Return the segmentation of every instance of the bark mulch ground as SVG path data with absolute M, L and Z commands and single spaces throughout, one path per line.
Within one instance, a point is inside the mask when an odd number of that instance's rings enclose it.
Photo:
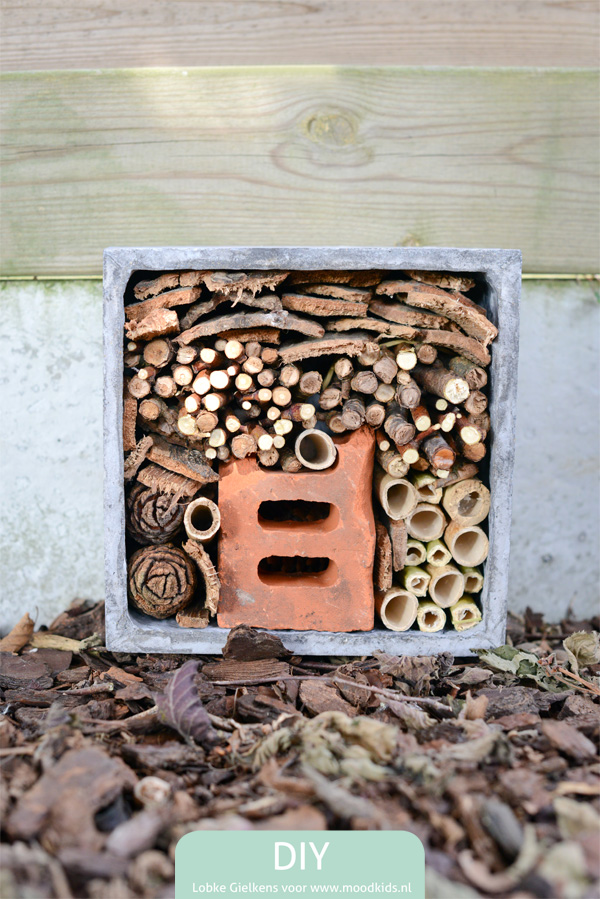
M 474 896 L 596 898 L 599 894 L 600 840 L 600 767 L 598 755 L 600 678 L 599 621 L 545 625 L 539 613 L 510 618 L 507 645 L 465 661 L 447 655 L 414 658 L 386 655 L 357 659 L 292 657 L 275 637 L 243 627 L 232 630 L 223 658 L 111 653 L 104 648 L 103 605 L 78 601 L 49 626 L 35 632 L 27 615 L 1 643 L 0 808 L 3 841 L 0 892 L 3 899 L 173 897 L 175 844 L 190 830 L 399 829 L 413 831 L 425 845 L 429 899 L 467 899 Z

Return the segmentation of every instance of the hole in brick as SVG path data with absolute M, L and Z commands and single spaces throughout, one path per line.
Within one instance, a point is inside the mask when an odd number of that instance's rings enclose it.
M 327 519 L 331 513 L 331 507 L 330 503 L 299 500 L 294 501 L 265 501 L 260 504 L 258 512 L 259 518 L 266 521 L 283 522 L 299 522 L 308 523 L 320 521 Z
M 258 574 L 262 581 L 274 575 L 287 577 L 302 576 L 322 573 L 328 570 L 332 563 L 330 559 L 322 557 L 287 556 L 271 556 L 262 559 L 258 566 Z

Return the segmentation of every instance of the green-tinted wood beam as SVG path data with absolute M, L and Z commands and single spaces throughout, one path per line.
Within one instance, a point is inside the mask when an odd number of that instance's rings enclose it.
M 598 164 L 598 81 L 595 72 L 583 70 L 285 67 L 279 68 L 110 70 L 11 74 L 2 77 L 3 167 L 1 274 L 96 275 L 101 271 L 102 249 L 108 245 L 399 245 L 408 244 L 521 248 L 526 272 L 596 272 L 599 268 L 597 230 Z

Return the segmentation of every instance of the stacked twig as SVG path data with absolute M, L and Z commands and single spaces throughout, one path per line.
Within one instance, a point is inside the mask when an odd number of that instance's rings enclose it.
M 480 526 L 489 508 L 487 489 L 476 476 L 485 454 L 490 422 L 485 391 L 490 344 L 497 332 L 484 310 L 466 295 L 477 286 L 470 278 L 432 273 L 328 272 L 174 272 L 134 284 L 126 313 L 124 431 L 125 477 L 135 483 L 129 498 L 129 533 L 146 555 L 186 530 L 189 543 L 198 544 L 198 529 L 184 513 L 202 488 L 212 502 L 219 464 L 255 455 L 258 464 L 292 473 L 307 468 L 324 470 L 336 461 L 335 438 L 366 425 L 376 431 L 378 448 L 374 481 L 378 515 L 385 526 L 378 553 L 391 553 L 392 565 L 376 564 L 377 606 L 384 625 L 400 631 L 416 623 L 425 632 L 443 628 L 450 607 L 452 624 L 460 630 L 477 623 L 482 615 L 471 597 L 484 583 L 479 567 L 487 555 L 487 536 Z

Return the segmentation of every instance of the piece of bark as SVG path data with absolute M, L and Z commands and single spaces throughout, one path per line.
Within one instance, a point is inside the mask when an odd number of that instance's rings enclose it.
M 218 481 L 220 475 L 209 466 L 202 452 L 197 449 L 187 449 L 169 442 L 157 436 L 153 441 L 153 445 L 148 452 L 148 458 L 162 467 L 190 479 L 197 481 L 201 484 L 206 484 Z
M 151 298 L 125 307 L 125 314 L 127 319 L 130 323 L 139 322 L 161 310 L 171 310 L 175 307 L 182 305 L 188 305 L 198 300 L 201 295 L 201 287 L 193 288 L 179 288 L 167 291 Z
M 443 330 L 423 330 L 415 332 L 414 338 L 424 344 L 430 344 L 440 348 L 460 354 L 472 362 L 482 366 L 487 366 L 491 359 L 489 352 L 482 343 L 461 333 Z
M 203 280 L 207 288 L 212 291 L 221 293 L 232 299 L 238 299 L 245 290 L 254 296 L 262 290 L 273 290 L 288 276 L 289 272 L 273 271 L 265 271 L 245 273 L 237 271 L 233 272 L 216 271 L 211 273 L 207 273 Z
M 280 351 L 280 358 L 283 364 L 289 363 L 308 358 L 320 357 L 324 355 L 339 354 L 355 356 L 361 352 L 365 345 L 367 339 L 364 335 L 349 334 L 344 337 L 329 334 L 318 340 L 308 341 L 283 346 Z
M 137 399 L 125 390 L 123 404 L 123 452 L 129 452 L 135 450 L 136 444 Z
M 267 313 L 236 313 L 207 320 L 183 332 L 176 338 L 176 342 L 181 345 L 186 345 L 197 339 L 238 330 L 260 327 L 271 327 L 279 329 L 297 331 L 305 335 L 319 338 L 324 335 L 324 328 L 316 323 L 283 310 Z
M 387 322 L 385 322 L 368 316 L 361 319 L 359 324 L 355 318 L 342 318 L 332 319 L 327 322 L 327 331 L 338 332 L 354 331 L 358 325 L 362 329 L 388 335 L 390 326 Z
M 376 535 L 376 546 L 374 570 L 374 582 L 377 589 L 383 591 L 390 589 L 392 585 L 392 550 L 390 538 L 387 530 L 381 522 L 375 521 Z
M 363 302 L 354 303 L 343 300 L 296 294 L 282 294 L 282 304 L 285 309 L 321 317 L 329 317 L 338 315 L 362 317 L 367 315 L 368 305 Z
M 140 544 L 147 545 L 164 543 L 171 539 L 182 529 L 185 509 L 184 505 L 173 503 L 171 497 L 167 494 L 156 493 L 140 484 L 136 484 L 131 491 L 127 500 L 127 529 L 130 535 Z
M 464 330 L 466 334 L 482 342 L 485 347 L 497 336 L 497 328 L 479 310 L 474 304 L 461 294 L 455 291 L 451 293 L 436 287 L 418 282 L 391 281 L 380 284 L 376 289 L 377 293 L 407 296 L 407 304 L 437 313 L 456 323 Z
M 391 543 L 393 564 L 393 570 L 397 572 L 403 569 L 406 561 L 407 543 L 407 532 L 406 523 L 403 519 L 395 521 L 388 518 L 387 525 Z
M 380 298 L 372 301 L 369 307 L 369 312 L 379 316 L 384 319 L 398 324 L 411 326 L 419 328 L 438 329 L 448 325 L 451 319 L 441 314 L 426 312 L 411 308 L 396 300 L 388 300 Z
M 27 612 L 25 613 L 6 636 L 0 640 L 0 652 L 17 653 L 28 643 L 33 633 L 34 627 L 34 623 Z
M 183 545 L 183 549 L 194 561 L 203 581 L 205 594 L 204 606 L 212 615 L 216 615 L 218 608 L 220 593 L 220 581 L 216 570 L 210 557 L 202 545 L 195 540 L 189 539 Z
M 264 659 L 275 659 L 287 658 L 290 654 L 283 644 L 280 638 L 271 633 L 257 630 L 247 625 L 242 624 L 230 629 L 222 654 L 224 659 L 240 661 L 252 661 Z
M 577 728 L 563 720 L 544 720 L 541 725 L 542 731 L 553 747 L 581 763 L 596 758 L 597 750 L 593 742 L 577 730 Z
M 300 701 L 307 711 L 312 715 L 330 712 L 339 712 L 352 718 L 359 714 L 358 709 L 343 698 L 335 687 L 316 680 L 305 680 L 300 683 L 299 692 Z
M 370 287 L 374 286 L 380 282 L 382 274 L 376 271 L 355 271 L 355 272 L 328 270 L 320 270 L 316 271 L 298 271 L 290 273 L 286 281 L 286 285 L 302 285 L 326 283 L 327 284 L 344 284 L 351 287 Z
M 210 618 L 209 610 L 198 604 L 193 603 L 176 614 L 176 620 L 178 625 L 182 627 L 188 627 L 202 629 L 208 626 Z
M 310 294 L 343 300 L 349 303 L 353 303 L 368 304 L 372 296 L 372 290 L 336 284 L 315 284 L 308 285 L 305 292 Z
M 95 827 L 94 814 L 117 799 L 125 788 L 133 789 L 137 779 L 131 770 L 120 760 L 97 748 L 70 749 L 62 755 L 19 800 L 4 823 L 6 831 L 12 840 L 30 841 L 39 837 L 46 847 L 54 851 L 72 846 L 96 852 L 104 845 L 105 837 Z
M 139 321 L 134 321 L 130 322 L 125 325 L 127 337 L 131 340 L 135 340 L 140 339 L 149 341 L 155 338 L 165 336 L 177 334 L 179 331 L 179 320 L 177 314 L 174 310 L 166 309 L 158 309 L 155 311 L 151 312 L 144 318 Z
M 209 272 L 201 271 L 182 271 L 178 272 L 165 273 L 154 279 L 142 281 L 135 285 L 133 290 L 135 298 L 139 300 L 143 300 L 157 295 L 166 290 L 172 290 L 178 287 L 197 287 L 201 285 L 205 275 L 210 274 Z
M 266 659 L 263 658 L 249 661 L 233 659 L 226 659 L 219 662 L 203 665 L 202 674 L 210 681 L 256 683 L 275 681 L 280 677 L 284 677 L 290 674 L 290 667 L 288 663 L 271 658 Z
M 253 327 L 251 328 L 234 329 L 228 332 L 227 337 L 230 339 L 236 339 L 243 343 L 250 341 L 254 341 L 263 343 L 279 345 L 280 341 L 280 331 L 278 328 L 266 327 Z
M 196 572 L 192 561 L 188 555 L 170 544 L 145 547 L 137 551 L 131 556 L 128 566 L 128 597 L 135 607 L 153 618 L 163 619 L 174 615 L 188 605 L 193 598 L 197 583 Z
M 459 291 L 467 291 L 471 289 L 475 286 L 475 280 L 466 276 L 459 275 L 448 273 L 425 271 L 415 271 L 409 270 L 404 273 L 413 280 L 432 285 L 437 287 Z
M 144 436 L 133 448 L 125 460 L 124 465 L 124 479 L 126 482 L 133 479 L 136 475 L 139 469 L 145 460 L 150 449 L 153 443 L 153 438 L 149 436 Z
M 139 471 L 137 475 L 137 481 L 142 484 L 157 492 L 171 494 L 177 497 L 193 498 L 202 486 L 198 481 L 173 472 L 168 471 L 156 464 L 150 464 Z

